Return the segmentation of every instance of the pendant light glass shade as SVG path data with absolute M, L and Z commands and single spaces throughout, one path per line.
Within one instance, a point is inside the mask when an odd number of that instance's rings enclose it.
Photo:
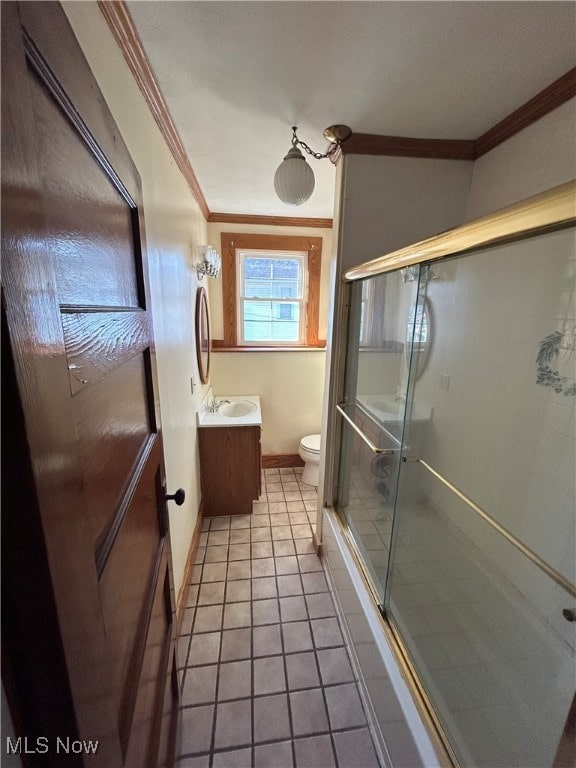
M 315 180 L 313 172 L 302 153 L 296 146 L 292 146 L 282 162 L 276 171 L 274 179 L 274 186 L 276 193 L 282 202 L 291 205 L 300 205 L 307 201 L 313 193 L 315 185 Z

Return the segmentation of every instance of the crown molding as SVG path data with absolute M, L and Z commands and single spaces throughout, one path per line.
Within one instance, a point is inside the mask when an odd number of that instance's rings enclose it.
M 333 226 L 333 220 L 329 218 L 315 218 L 278 216 L 268 215 L 254 215 L 211 212 L 206 220 L 210 223 L 226 223 L 277 226 L 287 226 L 313 228 L 324 228 L 331 229 Z
M 476 157 L 480 157 L 512 136 L 563 104 L 576 95 L 576 66 L 556 80 L 531 99 L 486 132 L 476 140 Z
M 352 154 L 380 155 L 409 157 L 468 160 L 475 160 L 475 140 L 428 139 L 354 133 L 341 147 L 342 155 Z
M 116 40 L 131 71 L 168 146 L 180 171 L 186 180 L 205 218 L 209 217 L 209 208 L 180 137 L 159 87 L 126 4 L 121 0 L 98 0 L 98 5 Z

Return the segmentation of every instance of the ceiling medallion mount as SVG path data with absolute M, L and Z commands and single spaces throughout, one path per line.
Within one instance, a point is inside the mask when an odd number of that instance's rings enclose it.
M 329 158 L 337 152 L 341 143 L 349 139 L 353 131 L 346 125 L 333 125 L 324 130 L 323 135 L 331 144 L 326 153 L 315 152 L 304 142 L 297 137 L 297 127 L 293 126 L 292 146 L 277 169 L 274 178 L 274 185 L 276 193 L 282 202 L 291 205 L 300 205 L 309 199 L 315 187 L 315 181 L 312 169 L 307 163 L 304 156 L 298 147 L 302 147 L 306 153 L 317 159 Z
M 352 134 L 352 130 L 346 125 L 333 125 L 326 128 L 323 133 L 324 137 L 329 141 L 333 143 L 339 144 L 349 139 Z

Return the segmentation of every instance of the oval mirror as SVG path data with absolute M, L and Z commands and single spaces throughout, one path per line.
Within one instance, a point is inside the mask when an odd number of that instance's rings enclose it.
M 419 296 L 416 304 L 412 304 L 409 309 L 406 342 L 406 360 L 408 365 L 412 354 L 412 368 L 413 374 L 417 380 L 423 372 L 430 356 L 433 337 L 433 321 L 432 306 L 430 300 Z
M 210 362 L 210 324 L 207 297 L 206 291 L 203 287 L 199 287 L 197 291 L 196 302 L 196 350 L 200 379 L 203 384 L 207 384 L 209 380 Z

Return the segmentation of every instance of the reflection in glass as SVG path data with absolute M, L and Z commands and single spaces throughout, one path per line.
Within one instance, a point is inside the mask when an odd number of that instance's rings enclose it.
M 390 542 L 406 399 L 402 395 L 402 388 L 408 377 L 405 342 L 410 306 L 414 305 L 418 284 L 404 285 L 397 274 L 387 274 L 352 285 L 344 400 L 346 413 L 373 445 L 386 452 L 376 454 L 346 421 L 342 419 L 341 459 L 337 508 L 346 521 L 370 573 L 374 587 L 383 600 Z
M 406 355 L 407 365 L 412 364 L 412 375 L 417 378 L 422 374 L 431 354 L 433 338 L 433 324 L 432 305 L 429 298 L 422 298 L 422 294 L 419 294 L 420 300 L 409 306 L 406 334 Z

